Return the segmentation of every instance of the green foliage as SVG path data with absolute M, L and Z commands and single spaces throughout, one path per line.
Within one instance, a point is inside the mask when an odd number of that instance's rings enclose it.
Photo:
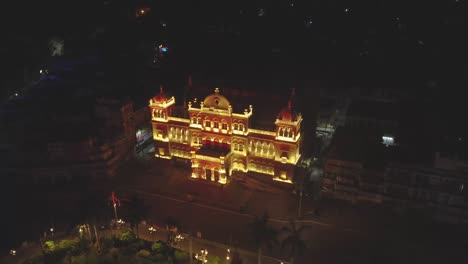
M 48 253 L 54 252 L 56 248 L 55 242 L 53 241 L 47 241 L 44 243 L 45 247 L 45 251 Z
M 123 242 L 129 243 L 135 241 L 136 237 L 133 231 L 126 231 L 122 233 L 120 237 L 120 240 Z
M 207 264 L 220 264 L 221 262 L 220 258 L 218 256 L 208 255 L 207 258 Z
M 156 241 L 158 242 L 154 242 L 151 248 L 153 254 L 161 254 L 167 251 L 167 245 L 164 243 L 160 241 Z
M 179 250 L 175 250 L 174 257 L 176 263 L 187 263 L 189 260 L 189 254 L 186 252 Z
M 56 247 L 56 250 L 64 252 L 69 254 L 73 256 L 80 254 L 80 240 L 78 239 L 73 239 L 71 240 L 64 240 L 60 241 Z

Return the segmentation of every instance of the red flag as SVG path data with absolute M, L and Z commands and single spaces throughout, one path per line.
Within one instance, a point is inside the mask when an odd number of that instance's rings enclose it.
M 114 192 L 113 191 L 111 195 L 113 206 L 116 206 L 118 204 L 120 207 L 120 200 L 116 197 Z

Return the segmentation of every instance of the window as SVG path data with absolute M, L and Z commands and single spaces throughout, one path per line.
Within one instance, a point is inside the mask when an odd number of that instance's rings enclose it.
M 237 132 L 238 128 L 238 124 L 236 122 L 233 126 L 233 130 L 236 130 Z
M 238 146 L 238 150 L 241 152 L 243 152 L 243 144 L 239 144 Z
M 222 123 L 222 128 L 223 130 L 227 130 L 228 126 L 227 123 Z
M 234 151 L 237 151 L 238 149 L 238 144 L 237 143 L 233 143 L 233 147 Z
M 206 120 L 205 123 L 205 127 L 211 127 L 211 122 L 208 120 Z
M 192 119 L 192 124 L 196 124 L 197 123 L 197 119 L 198 118 L 194 117 Z
M 214 126 L 212 127 L 216 128 L 219 128 L 219 123 L 216 121 L 214 121 Z
M 201 118 L 199 117 L 197 117 L 197 122 L 195 123 L 200 124 L 201 124 Z
M 239 124 L 239 131 L 244 131 L 244 127 L 243 124 Z

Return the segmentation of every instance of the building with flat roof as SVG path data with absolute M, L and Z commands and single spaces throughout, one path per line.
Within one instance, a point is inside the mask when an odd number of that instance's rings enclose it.
M 272 180 L 288 183 L 292 183 L 294 172 L 294 168 L 300 157 L 302 115 L 293 110 L 294 89 L 287 106 L 282 108 L 275 121 L 270 124 L 271 129 L 265 129 L 265 123 L 260 120 L 254 120 L 255 106 L 250 105 L 239 111 L 231 105 L 230 101 L 216 88 L 213 93 L 200 100 L 195 98 L 187 103 L 184 114 L 175 105 L 175 98 L 167 95 L 161 87 L 159 94 L 150 99 L 150 106 L 152 117 L 153 135 L 155 147 L 155 156 L 159 158 L 170 159 L 176 158 L 191 161 L 191 178 L 224 184 L 228 183 L 233 172 L 256 172 L 272 178 Z M 271 111 L 272 118 L 277 113 Z M 269 110 L 264 108 L 261 112 Z

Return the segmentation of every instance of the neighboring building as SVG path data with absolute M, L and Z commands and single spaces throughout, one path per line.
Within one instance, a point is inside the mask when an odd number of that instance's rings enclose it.
M 98 99 L 84 106 L 76 112 L 63 111 L 56 115 L 50 115 L 48 120 L 39 119 L 33 122 L 24 123 L 21 118 L 14 124 L 3 123 L 6 125 L 6 138 L 10 141 L 9 145 L 1 143 L 3 147 L 1 153 L 3 162 L 0 169 L 3 173 L 15 175 L 18 181 L 29 181 L 31 177 L 35 181 L 49 181 L 53 182 L 86 179 L 93 179 L 113 177 L 124 160 L 128 159 L 134 155 L 137 131 L 137 127 L 144 125 L 145 121 L 144 115 L 135 120 L 136 114 L 133 109 L 133 103 L 129 100 L 107 99 Z M 26 138 L 22 134 L 33 128 L 35 132 Z
M 354 203 L 363 201 L 377 203 L 384 203 L 402 205 L 413 207 L 426 207 L 434 209 L 446 219 L 468 221 L 468 192 L 465 187 L 468 183 L 468 175 L 460 170 L 452 170 L 437 168 L 442 163 L 437 155 L 435 161 L 431 154 L 412 148 L 407 148 L 400 146 L 386 146 L 379 143 L 377 134 L 367 134 L 361 129 L 344 127 L 337 130 L 329 152 L 324 163 L 324 175 L 322 181 L 322 195 L 349 201 Z
M 191 162 L 192 171 L 191 178 L 224 184 L 228 183 L 232 174 L 236 172 L 255 172 L 266 175 L 276 181 L 292 183 L 295 166 L 300 157 L 302 116 L 294 111 L 293 106 L 294 92 L 289 101 L 288 106 L 282 109 L 274 122 L 271 130 L 260 129 L 252 124 L 258 124 L 263 127 L 265 120 L 258 120 L 252 122 L 255 107 L 251 105 L 240 112 L 235 112 L 233 107 L 225 96 L 221 95 L 218 88 L 201 102 L 196 99 L 189 101 L 184 114 L 175 105 L 175 98 L 167 95 L 161 87 L 160 93 L 149 101 L 152 116 L 155 157 L 169 159 L 176 158 Z M 273 118 L 275 113 L 271 113 Z

